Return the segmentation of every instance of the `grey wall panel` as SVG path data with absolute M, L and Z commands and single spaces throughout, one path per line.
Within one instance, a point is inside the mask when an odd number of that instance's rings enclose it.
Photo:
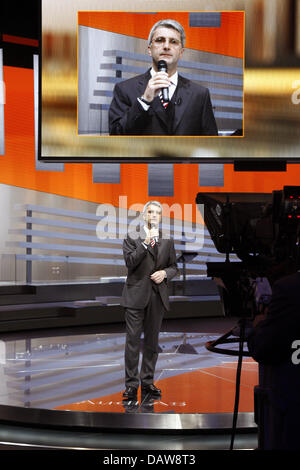
M 78 75 L 78 134 L 100 134 L 100 128 L 103 134 L 108 134 L 108 116 L 107 111 L 103 112 L 100 106 L 95 107 L 93 104 L 98 104 L 99 100 L 95 99 L 94 92 L 97 88 L 97 77 L 99 77 L 101 60 L 105 47 L 111 47 L 111 38 L 109 33 L 103 32 L 96 29 L 79 26 L 79 52 Z M 111 89 L 111 85 L 102 84 L 102 90 Z M 108 104 L 111 100 L 101 99 L 101 104 Z M 101 74 L 105 77 L 108 73 L 104 70 Z
M 193 12 L 189 14 L 189 26 L 192 27 L 221 27 L 221 13 L 219 12 Z
M 120 171 L 120 164 L 106 164 L 102 163 L 104 164 L 93 164 L 93 182 L 96 183 L 110 183 L 114 184 L 119 183 L 121 182 Z
M 109 70 L 100 70 L 101 64 L 109 62 L 115 63 L 115 57 L 108 58 L 104 56 L 104 51 L 114 49 L 124 49 L 145 55 L 147 50 L 147 41 L 137 40 L 128 36 L 117 34 L 83 26 L 79 26 L 78 31 L 78 55 L 79 59 L 78 64 L 78 133 L 81 135 L 90 134 L 103 135 L 108 134 L 108 110 L 98 105 L 109 105 L 111 101 L 111 97 L 99 99 L 96 92 L 100 89 L 103 91 L 108 90 L 112 91 L 113 86 L 110 82 L 106 83 L 104 78 L 116 77 L 116 73 Z M 123 79 L 130 78 L 132 74 L 124 72 L 122 75 Z M 98 80 L 99 74 L 103 80 L 100 86 Z M 140 65 L 137 61 L 135 65 Z M 148 68 L 147 64 L 144 69 Z
M 199 186 L 204 186 L 223 187 L 224 185 L 224 165 L 222 164 L 199 164 Z
M 26 241 L 26 236 L 20 231 L 26 229 L 26 221 L 24 224 L 24 210 L 17 205 L 32 204 L 47 207 L 52 209 L 74 211 L 79 214 L 86 213 L 95 216 L 98 207 L 97 203 L 75 199 L 37 191 L 0 184 L 0 209 L 2 216 L 0 228 L 0 281 L 19 281 L 24 282 L 26 278 L 26 261 L 16 260 L 16 255 L 24 254 L 26 250 L 21 247 L 10 246 L 7 242 L 18 241 L 22 242 Z M 125 266 L 116 264 L 104 265 L 75 264 L 61 261 L 55 261 L 54 257 L 52 262 L 32 261 L 32 280 L 37 282 L 41 281 L 58 282 L 68 280 L 98 280 L 102 277 L 110 276 L 115 277 L 124 276 L 126 272 Z M 94 231 L 86 232 L 62 226 L 55 228 L 47 227 L 49 234 L 48 238 L 43 234 L 32 236 L 32 242 L 38 242 L 53 243 L 51 230 L 55 231 L 58 237 L 60 231 L 63 237 L 65 233 L 88 233 L 94 236 L 94 241 L 87 240 L 89 246 L 99 246 L 99 242 L 96 236 L 96 222 L 94 222 Z M 78 221 L 65 215 L 41 214 L 39 218 L 43 221 L 72 223 Z M 43 251 L 33 250 L 33 254 L 53 254 Z M 33 224 L 32 228 L 41 230 L 43 226 Z M 76 239 L 68 241 L 70 245 L 78 243 Z
M 168 196 L 173 197 L 174 193 L 173 164 L 148 164 L 148 196 L 153 197 Z
M 5 93 L 5 85 L 3 79 L 3 49 L 0 49 L 0 155 L 4 155 L 5 153 L 5 142 L 4 123 L 4 115 Z

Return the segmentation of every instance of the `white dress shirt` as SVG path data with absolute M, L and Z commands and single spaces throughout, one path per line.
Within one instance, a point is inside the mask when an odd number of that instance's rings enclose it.
M 146 234 L 146 237 L 149 237 L 150 231 L 149 229 L 145 224 L 144 227 L 143 227 Z M 157 242 L 159 237 L 158 235 L 159 233 L 157 229 L 157 236 L 153 237 L 155 240 L 155 242 Z M 148 245 L 144 242 L 142 242 L 142 246 L 143 245 L 145 249 L 148 249 Z M 166 271 L 164 277 L 167 278 L 167 274 Z

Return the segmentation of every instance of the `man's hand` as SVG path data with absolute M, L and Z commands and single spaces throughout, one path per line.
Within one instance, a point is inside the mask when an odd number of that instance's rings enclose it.
M 150 277 L 150 279 L 156 283 L 156 284 L 160 284 L 162 282 L 166 275 L 166 271 L 165 270 L 161 270 L 153 273 Z
M 169 79 L 168 74 L 165 72 L 158 72 L 154 74 L 154 75 L 149 81 L 146 88 L 145 92 L 143 93 L 143 97 L 146 101 L 151 102 L 153 101 L 156 96 L 162 88 L 167 88 L 169 87 L 171 83 Z
M 159 237 L 159 232 L 158 228 L 154 227 L 149 230 L 149 234 L 144 241 L 147 245 L 150 243 L 151 239 L 156 238 L 154 237 Z

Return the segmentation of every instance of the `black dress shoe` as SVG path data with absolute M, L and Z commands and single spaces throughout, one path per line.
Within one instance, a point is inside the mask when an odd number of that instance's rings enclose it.
M 142 385 L 141 390 L 143 395 L 148 394 L 152 396 L 153 397 L 160 397 L 161 395 L 161 390 L 157 388 L 154 384 L 149 384 L 151 385 Z
M 123 397 L 127 399 L 137 399 L 137 389 L 134 387 L 129 386 L 128 388 L 127 386 L 123 394 Z

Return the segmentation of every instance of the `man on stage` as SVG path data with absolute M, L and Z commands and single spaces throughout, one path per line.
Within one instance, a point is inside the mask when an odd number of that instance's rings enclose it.
M 178 62 L 184 53 L 185 35 L 183 27 L 175 20 L 168 19 L 160 21 L 153 26 L 148 38 L 148 51 L 152 59 L 152 67 L 146 73 L 118 83 L 115 87 L 112 101 L 109 112 L 109 125 L 110 135 L 167 135 L 214 136 L 218 134 L 208 89 L 180 76 L 177 71 Z
M 140 381 L 143 396 L 148 395 L 152 397 L 161 397 L 161 391 L 153 384 L 155 368 L 158 356 L 158 345 L 159 333 L 164 313 L 169 307 L 168 283 L 178 272 L 173 239 L 162 239 L 159 229 L 162 213 L 162 208 L 160 203 L 156 201 L 150 201 L 144 207 L 143 216 L 145 224 L 141 229 L 139 237 L 128 234 L 123 243 L 123 252 L 126 265 L 128 269 L 128 276 L 123 291 L 121 304 L 125 309 L 126 333 L 125 358 L 125 391 L 122 396 L 126 399 L 136 399 Z M 138 370 L 139 361 L 140 339 L 143 330 L 144 334 L 144 348 L 140 374 Z

